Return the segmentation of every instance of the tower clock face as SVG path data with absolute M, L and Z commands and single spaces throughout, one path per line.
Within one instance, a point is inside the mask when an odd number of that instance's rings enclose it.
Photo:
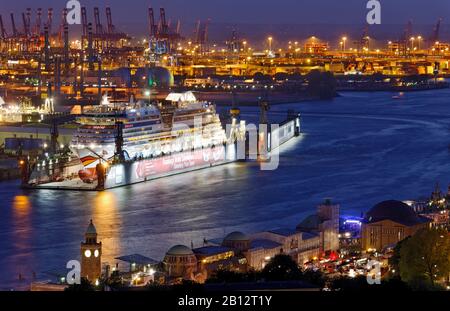
M 85 257 L 89 258 L 90 256 L 91 258 L 91 251 L 90 250 L 86 250 L 84 253 Z
M 99 250 L 95 250 L 94 252 L 94 256 L 97 257 L 99 257 Z

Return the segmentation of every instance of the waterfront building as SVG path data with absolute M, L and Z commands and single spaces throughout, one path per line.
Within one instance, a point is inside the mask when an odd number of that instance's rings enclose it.
M 265 239 L 253 239 L 250 244 L 250 248 L 245 252 L 245 256 L 247 260 L 248 267 L 255 270 L 259 270 L 263 269 L 268 262 L 274 257 L 278 254 L 282 253 L 283 244 L 271 240 Z
M 144 256 L 140 254 L 130 254 L 132 255 L 128 255 L 117 257 L 114 259 L 127 263 L 129 266 L 129 271 L 132 272 L 145 272 L 151 269 L 153 269 L 157 266 L 159 262 L 157 260 Z
M 361 248 L 361 232 L 362 218 L 358 217 L 351 217 L 347 216 L 340 219 L 339 245 L 340 253 L 345 255 L 350 254 L 354 252 L 358 252 Z
M 265 239 L 252 239 L 245 234 L 241 232 L 236 231 L 229 234 L 225 237 L 221 243 L 222 246 L 230 248 L 234 250 L 235 254 L 238 254 L 244 257 L 246 261 L 246 265 L 250 268 L 257 270 L 262 269 L 269 260 L 274 256 L 280 252 L 282 248 L 282 244 L 272 241 Z
M 395 244 L 423 228 L 428 228 L 431 224 L 431 219 L 421 216 L 415 213 L 412 207 L 400 201 L 392 200 L 377 203 L 366 215 L 362 223 L 361 238 L 362 249 L 366 251 L 381 251 L 386 248 L 395 246 Z
M 422 213 L 418 214 L 421 216 L 427 218 L 431 220 L 431 226 L 435 228 L 445 229 L 449 229 L 450 227 L 450 211 L 448 210 L 441 209 L 439 210 L 435 210 L 430 212 Z
M 247 268 L 251 268 L 257 270 L 261 270 L 270 259 L 277 254 L 279 254 L 282 248 L 282 244 L 265 239 L 253 239 L 241 232 L 235 231 L 225 236 L 224 239 L 211 240 L 210 243 L 214 243 L 233 250 L 236 256 L 238 256 L 242 263 L 244 258 Z
M 89 280 L 92 284 L 96 284 L 100 278 L 102 270 L 101 265 L 102 243 L 97 241 L 97 232 L 92 220 L 91 220 L 85 234 L 85 241 L 81 243 L 81 277 Z
M 308 232 L 301 232 L 302 236 L 301 242 L 299 246 L 299 250 L 297 256 L 297 262 L 302 265 L 309 261 L 314 260 L 319 258 L 321 254 L 321 237 L 320 233 Z
M 339 250 L 339 214 L 340 206 L 336 204 L 332 204 L 330 200 L 325 200 L 325 202 L 317 207 L 317 214 L 320 220 L 319 226 L 319 230 L 322 234 L 322 243 L 323 251 L 335 251 Z
M 255 233 L 249 236 L 246 235 L 241 232 L 235 232 L 231 233 L 225 237 L 221 244 L 234 249 L 236 253 L 241 252 L 245 257 L 249 268 L 257 270 L 263 269 L 268 262 L 274 257 L 279 254 L 286 254 L 290 256 L 301 265 L 305 262 L 319 256 L 320 252 L 320 235 L 312 233 L 298 232 L 295 229 L 283 228 Z
M 247 268 L 247 261 L 239 249 L 234 249 L 226 246 L 214 245 L 209 245 L 192 249 L 183 245 L 176 245 L 167 252 L 163 261 L 164 271 L 170 282 L 176 280 L 182 279 L 193 280 L 202 283 L 216 271 L 220 270 L 224 270 L 245 272 Z
M 194 253 L 191 249 L 186 246 L 182 245 L 176 245 L 169 249 L 166 254 L 163 261 L 164 270 L 169 278 L 177 279 L 177 278 L 193 280 L 197 271 L 197 259 Z
M 233 232 L 229 234 L 223 239 L 222 246 L 228 247 L 238 252 L 242 252 L 247 251 L 250 247 L 250 240 L 246 235 L 241 232 Z
M 317 233 L 303 232 L 298 231 L 294 229 L 283 228 L 285 229 L 277 229 L 255 234 L 253 237 L 263 240 L 279 243 L 278 252 L 273 252 L 272 256 L 266 258 L 266 262 L 265 263 L 277 254 L 282 253 L 291 256 L 299 265 L 303 265 L 306 262 L 319 257 L 321 250 L 321 235 Z
M 317 213 L 306 217 L 297 227 L 297 232 L 303 232 L 315 235 L 315 237 L 309 236 L 307 237 L 318 239 L 318 241 L 314 241 L 314 243 L 319 243 L 320 253 L 325 253 L 339 250 L 339 213 L 340 207 L 338 204 L 334 204 L 329 200 L 325 200 L 325 202 L 317 207 Z
M 257 270 L 261 270 L 272 258 L 278 254 L 286 254 L 291 256 L 300 265 L 317 258 L 328 253 L 339 251 L 339 205 L 333 204 L 328 200 L 317 207 L 317 213 L 306 218 L 296 229 L 282 228 L 255 233 L 248 236 L 241 232 L 233 232 L 229 234 L 221 241 L 215 240 L 209 241 L 234 250 L 235 254 L 242 254 L 246 258 L 248 267 Z
M 247 269 L 247 261 L 245 257 L 241 255 L 236 256 L 235 252 L 230 248 L 222 246 L 205 246 L 203 247 L 192 249 L 197 259 L 197 270 L 199 274 L 196 279 L 198 281 L 203 282 L 218 270 L 223 270 L 241 272 L 245 272 Z
M 159 261 L 139 254 L 131 254 L 114 258 L 129 265 L 128 271 L 119 273 L 119 265 L 117 262 L 115 269 L 114 267 L 112 273 L 113 274 L 118 272 L 123 283 L 134 287 L 144 286 L 150 283 L 156 282 L 157 283 L 164 283 L 165 276 L 162 272 L 158 271 L 159 267 Z M 106 276 L 110 278 L 110 268 L 108 265 L 107 268 Z
M 302 239 L 301 233 L 295 231 L 295 229 L 283 228 L 272 230 L 256 233 L 252 235 L 252 241 L 258 241 L 256 240 L 265 241 L 263 240 L 274 242 L 279 244 L 278 251 L 277 253 L 281 253 L 289 255 L 295 259 L 299 250 L 299 246 Z

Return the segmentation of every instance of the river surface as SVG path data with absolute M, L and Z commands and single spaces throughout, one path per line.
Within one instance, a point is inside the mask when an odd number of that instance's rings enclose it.
M 93 219 L 103 245 L 103 261 L 115 265 L 117 256 L 137 253 L 161 260 L 169 247 L 178 244 L 201 246 L 203 238 L 217 238 L 237 229 L 246 233 L 282 227 L 294 227 L 308 214 L 314 213 L 316 205 L 328 197 L 341 204 L 341 213 L 359 215 L 380 201 L 388 199 L 413 199 L 429 195 L 438 181 L 445 192 L 450 180 L 449 130 L 450 126 L 450 89 L 426 92 L 408 93 L 401 99 L 393 99 L 391 93 L 345 93 L 332 101 L 314 102 L 273 106 L 269 114 L 272 120 L 284 117 L 288 108 L 302 112 L 302 136 L 289 142 L 281 148 L 279 169 L 272 171 L 262 171 L 256 162 L 238 163 L 171 177 L 99 193 L 20 190 L 17 182 L 0 183 L 0 289 L 20 288 L 30 284 L 34 272 L 38 279 L 49 278 L 44 272 L 51 270 L 64 271 L 66 261 L 79 258 L 80 243 L 89 220 Z M 259 111 L 247 107 L 242 109 L 243 119 L 254 120 Z M 23 281 L 17 280 L 20 273 Z

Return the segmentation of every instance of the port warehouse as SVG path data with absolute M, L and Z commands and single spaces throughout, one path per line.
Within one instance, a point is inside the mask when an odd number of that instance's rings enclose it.
M 21 126 L 4 126 L 0 127 L 0 146 L 4 146 L 4 152 L 7 154 L 16 154 L 18 146 L 22 145 L 23 150 L 23 154 L 42 152 L 45 144 L 49 145 L 51 138 L 51 127 L 40 124 L 32 125 L 26 125 Z M 58 139 L 58 143 L 65 146 L 69 146 L 73 135 L 76 131 L 76 127 L 72 127 L 60 126 L 58 129 L 59 134 Z

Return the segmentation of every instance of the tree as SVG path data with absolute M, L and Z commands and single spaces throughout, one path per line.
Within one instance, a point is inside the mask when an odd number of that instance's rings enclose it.
M 111 288 L 112 289 L 119 289 L 124 287 L 123 281 L 121 276 L 120 275 L 119 271 L 113 271 L 110 277 L 104 280 L 103 279 L 101 283 L 103 286 L 107 286 Z
M 67 291 L 84 292 L 95 291 L 95 289 L 94 287 L 89 280 L 85 278 L 81 278 L 81 280 L 80 284 L 76 284 L 70 285 L 64 290 Z
M 262 276 L 269 281 L 276 281 L 297 280 L 301 279 L 302 274 L 297 264 L 289 255 L 279 254 L 272 258 L 268 264 L 264 268 L 262 272 Z
M 389 265 L 391 268 L 391 274 L 393 278 L 400 279 L 400 259 L 401 257 L 400 252 L 401 248 L 405 243 L 407 241 L 411 238 L 407 236 L 407 238 L 398 242 L 394 248 L 392 257 L 389 258 Z
M 435 229 L 423 229 L 419 231 L 402 245 L 400 251 L 400 260 L 399 265 L 401 278 L 411 286 L 415 288 L 420 288 L 429 287 L 434 288 L 438 280 L 448 276 L 450 271 L 450 238 L 447 230 Z
M 308 82 L 307 90 L 311 96 L 317 96 L 321 99 L 330 99 L 336 96 L 336 80 L 334 76 L 331 72 L 322 72 L 318 70 L 313 70 L 308 73 L 306 77 Z

